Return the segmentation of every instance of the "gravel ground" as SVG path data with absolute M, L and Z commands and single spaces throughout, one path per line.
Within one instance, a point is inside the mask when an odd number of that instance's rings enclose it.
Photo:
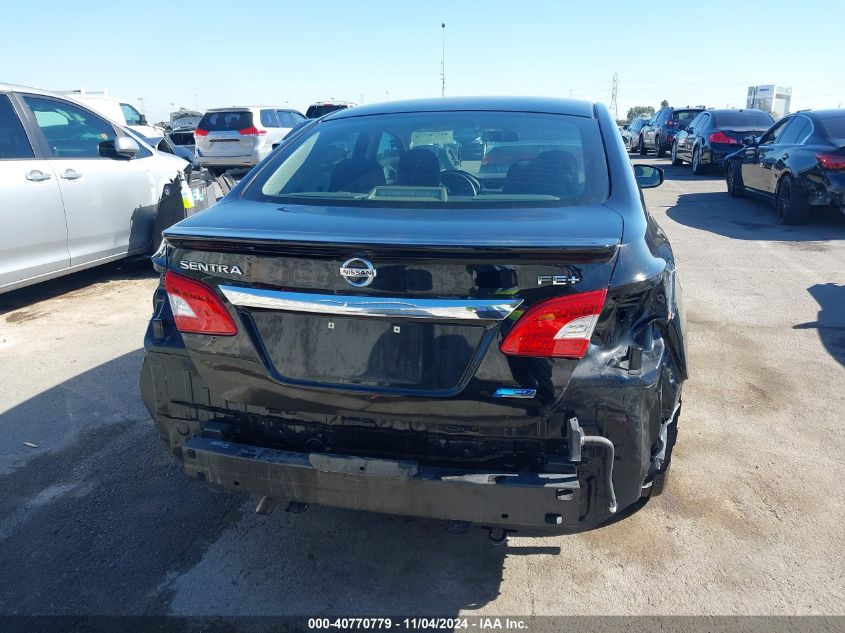
M 438 522 L 319 508 L 300 514 L 254 515 L 255 501 L 188 482 L 161 445 L 137 393 L 142 341 L 156 280 L 146 262 L 115 264 L 0 297 L 0 501 L 0 614 L 443 614 L 845 614 L 845 506 L 845 430 L 845 217 L 830 212 L 805 227 L 779 227 L 772 208 L 758 201 L 729 199 L 719 177 L 693 178 L 687 169 L 667 166 L 667 183 L 645 194 L 650 209 L 672 239 L 685 292 L 692 375 L 685 388 L 679 438 L 667 492 L 611 524 L 579 535 L 541 538 L 511 537 L 507 546 L 491 546 L 480 529 L 453 536 Z

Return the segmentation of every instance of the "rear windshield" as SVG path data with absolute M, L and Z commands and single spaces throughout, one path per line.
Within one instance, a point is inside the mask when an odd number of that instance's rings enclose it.
M 334 111 L 347 108 L 349 106 L 342 104 L 316 104 L 309 106 L 306 112 L 306 118 L 318 118 Z
M 762 130 L 767 129 L 775 122 L 772 116 L 765 112 L 759 111 L 735 111 L 731 112 L 724 112 L 714 113 L 715 123 L 718 127 L 730 127 L 735 126 L 739 127 L 746 126 L 755 126 Z
M 354 117 L 320 122 L 270 160 L 243 194 L 248 199 L 306 204 L 357 206 L 472 207 L 564 206 L 600 203 L 607 198 L 609 189 L 607 164 L 597 122 L 585 117 L 517 112 L 425 112 Z
M 837 145 L 845 145 L 845 115 L 821 119 L 821 124 L 828 139 Z
M 685 121 L 689 121 L 693 119 L 696 115 L 703 110 L 698 109 L 693 110 L 674 110 L 672 117 L 675 120 Z
M 207 131 L 235 131 L 253 127 L 253 116 L 251 111 L 222 111 L 220 112 L 209 112 L 204 114 L 198 126 L 199 129 Z

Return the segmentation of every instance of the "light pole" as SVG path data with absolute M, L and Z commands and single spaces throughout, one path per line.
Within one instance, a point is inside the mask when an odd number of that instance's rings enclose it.
M 442 48 L 441 71 L 441 96 L 444 97 L 445 95 L 445 30 L 446 26 L 445 22 L 441 23 L 442 37 Z

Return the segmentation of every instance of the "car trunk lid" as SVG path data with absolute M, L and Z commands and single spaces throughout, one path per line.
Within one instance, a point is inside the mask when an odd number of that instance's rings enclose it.
M 371 209 L 270 204 L 240 200 L 237 213 L 227 213 L 225 203 L 182 222 L 165 233 L 174 248 L 169 265 L 173 271 L 205 281 L 225 300 L 242 325 L 235 342 L 201 335 L 184 335 L 185 344 L 206 381 L 232 400 L 277 407 L 288 398 L 296 399 L 297 411 L 336 411 L 373 416 L 447 416 L 452 420 L 508 416 L 514 406 L 539 414 L 562 395 L 578 360 L 521 358 L 504 355 L 498 348 L 504 331 L 530 306 L 549 297 L 607 288 L 623 229 L 621 216 L 603 205 L 565 208 L 480 210 L 458 215 L 452 210 Z M 525 388 L 534 394 L 529 397 L 502 398 L 497 392 Z M 254 361 L 255 381 L 243 381 L 243 360 Z M 376 272 L 370 280 L 363 271 L 370 264 Z

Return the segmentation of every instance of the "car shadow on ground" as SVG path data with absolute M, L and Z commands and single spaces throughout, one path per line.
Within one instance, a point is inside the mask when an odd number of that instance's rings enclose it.
M 661 158 L 656 158 L 654 154 L 642 156 L 635 152 L 630 152 L 628 154 L 632 164 L 649 164 L 659 167 L 664 170 L 665 181 L 699 181 L 703 182 L 724 180 L 724 174 L 722 166 L 715 166 L 707 167 L 702 174 L 696 175 L 692 173 L 690 164 L 686 162 L 679 166 L 672 165 L 671 160 L 668 156 Z
M 817 329 L 821 342 L 832 357 L 845 367 L 845 285 L 833 283 L 811 285 L 807 290 L 818 303 L 820 308 L 816 322 L 795 325 L 794 329 Z
M 811 221 L 803 225 L 791 226 L 779 224 L 775 208 L 765 201 L 747 197 L 733 198 L 724 192 L 681 193 L 675 205 L 667 209 L 667 216 L 679 224 L 740 240 L 801 241 L 845 240 L 845 215 L 834 209 L 822 208 L 814 209 Z
M 663 165 L 659 165 L 664 168 L 665 181 L 694 181 L 708 182 L 724 180 L 724 174 L 720 166 L 716 166 L 708 167 L 702 174 L 696 175 L 692 173 L 691 167 L 687 162 L 680 166 L 673 166 L 670 161 Z
M 102 265 L 47 281 L 42 282 L 0 295 L 0 315 L 9 312 L 99 283 L 105 283 L 112 281 L 134 279 L 153 278 L 157 276 L 148 256 L 138 256 Z
M 39 429 L 51 425 L 63 429 L 64 439 L 48 451 L 27 447 L 15 433 L 16 454 L 6 453 L 7 473 L 0 478 L 0 560 L 15 573 L 0 575 L 0 614 L 203 614 L 240 615 L 405 613 L 451 615 L 479 608 L 498 597 L 507 556 L 558 554 L 560 549 L 532 541 L 521 547 L 515 538 L 508 545 L 492 546 L 483 530 L 474 527 L 462 534 L 450 534 L 443 522 L 316 507 L 301 515 L 277 509 L 271 516 L 254 515 L 255 500 L 186 480 L 177 461 L 165 449 L 137 394 L 141 355 L 138 349 L 59 384 L 0 414 L 0 431 L 16 428 Z

